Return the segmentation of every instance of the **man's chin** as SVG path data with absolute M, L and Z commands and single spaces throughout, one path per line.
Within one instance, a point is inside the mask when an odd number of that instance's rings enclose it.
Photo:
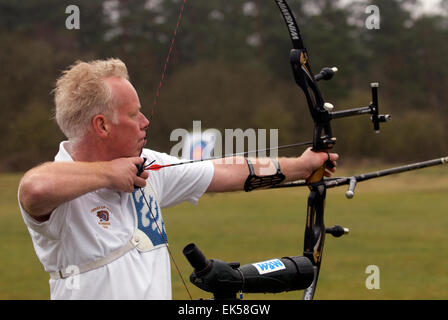
M 141 153 L 144 147 L 147 143 L 147 141 L 148 140 L 144 139 L 141 146 L 140 150 L 140 154 Z
M 143 150 L 143 146 L 137 151 L 136 152 L 136 157 L 140 157 L 142 154 Z

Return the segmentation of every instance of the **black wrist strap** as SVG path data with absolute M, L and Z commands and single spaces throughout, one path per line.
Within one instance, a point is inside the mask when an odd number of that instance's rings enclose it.
M 278 161 L 275 159 L 271 159 L 273 162 L 277 170 L 275 174 L 267 176 L 258 176 L 255 174 L 252 162 L 246 157 L 245 158 L 248 165 L 249 171 L 249 175 L 245 182 L 244 187 L 244 191 L 248 192 L 258 188 L 269 187 L 281 183 L 285 179 L 285 175 L 281 171 Z

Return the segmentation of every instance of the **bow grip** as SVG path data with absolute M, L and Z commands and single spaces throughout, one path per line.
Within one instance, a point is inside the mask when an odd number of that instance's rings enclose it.
M 323 179 L 324 175 L 326 169 L 332 169 L 335 167 L 333 163 L 330 159 L 330 157 L 328 153 L 328 158 L 325 163 L 312 174 L 306 181 L 308 183 L 315 183 L 320 181 Z

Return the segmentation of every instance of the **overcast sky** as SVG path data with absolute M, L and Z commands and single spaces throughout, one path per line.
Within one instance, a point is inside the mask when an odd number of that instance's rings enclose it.
M 440 0 L 421 0 L 424 11 L 428 12 L 432 12 L 436 10 L 435 9 L 440 2 Z

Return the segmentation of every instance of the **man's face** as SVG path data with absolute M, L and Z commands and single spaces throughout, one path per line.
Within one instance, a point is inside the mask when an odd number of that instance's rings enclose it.
M 135 89 L 129 81 L 122 78 L 110 77 L 105 80 L 111 88 L 116 104 L 115 108 L 116 112 L 114 120 L 110 125 L 110 135 L 107 141 L 112 158 L 125 157 L 140 156 L 141 151 L 146 142 L 147 129 L 149 124 L 148 120 L 140 111 L 141 108 L 138 96 Z

